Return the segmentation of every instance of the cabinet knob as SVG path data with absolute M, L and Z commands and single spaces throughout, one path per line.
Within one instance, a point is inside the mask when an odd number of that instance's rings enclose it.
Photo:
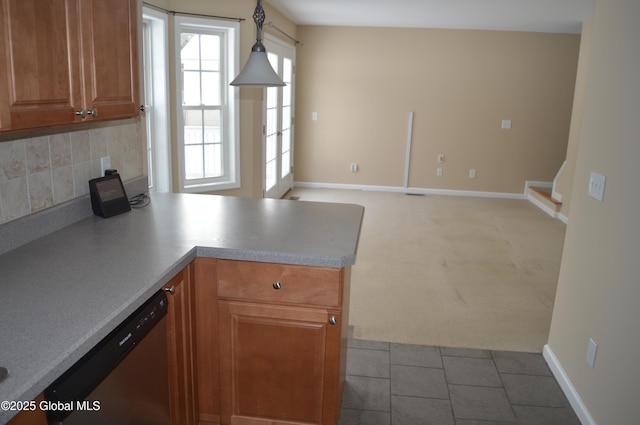
M 88 116 L 89 115 L 91 115 L 95 118 L 99 117 L 98 116 L 98 112 L 96 108 L 92 108 L 92 109 L 87 111 Z
M 281 289 L 281 283 L 280 281 L 276 281 L 273 283 L 273 287 L 276 291 L 277 290 Z
M 337 320 L 335 316 L 331 316 L 329 319 L 329 324 L 334 325 L 338 324 L 337 323 Z
M 172 287 L 167 287 L 163 288 L 164 291 L 170 293 L 172 295 L 176 294 L 175 293 L 175 286 L 170 286 Z
M 83 119 L 85 119 L 87 116 L 87 110 L 83 108 L 83 109 L 80 110 L 75 112 L 75 114 Z

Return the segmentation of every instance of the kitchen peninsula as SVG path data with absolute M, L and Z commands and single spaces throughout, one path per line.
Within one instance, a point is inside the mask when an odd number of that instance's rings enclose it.
M 204 357 L 219 359 L 219 365 L 237 364 L 227 341 L 218 345 L 218 337 L 228 341 L 234 329 L 227 327 L 229 320 L 256 312 L 272 319 L 284 312 L 290 320 L 312 320 L 327 316 L 332 330 L 322 329 L 327 336 L 326 351 L 346 338 L 344 331 L 348 323 L 348 292 L 350 267 L 354 264 L 364 209 L 358 205 L 184 194 L 152 194 L 150 206 L 107 219 L 91 216 L 0 255 L 0 366 L 9 369 L 9 377 L 0 384 L 0 400 L 32 400 L 156 292 L 182 276 L 211 295 L 212 299 L 199 299 L 194 294 L 196 336 L 209 335 L 214 339 L 198 345 L 199 351 L 214 347 L 212 352 L 198 358 L 198 366 Z M 220 389 L 222 401 L 207 401 L 208 395 L 199 394 L 201 407 L 213 406 L 209 412 L 196 412 L 201 422 L 225 423 L 237 410 L 223 386 L 237 386 L 230 372 L 221 371 L 220 388 L 217 382 L 198 382 L 198 389 L 208 388 L 215 393 Z M 319 408 L 318 424 L 334 421 L 336 406 L 327 406 Z M 327 366 L 327 370 L 344 371 L 344 348 L 338 347 L 334 366 Z M 270 293 L 258 286 L 261 278 L 292 279 L 278 287 L 269 279 Z M 320 393 L 334 404 L 337 398 L 335 382 L 330 389 Z M 4 424 L 18 412 L 0 410 L 0 423 Z M 219 333 L 201 329 L 208 323 L 219 329 Z M 201 369 L 218 368 L 217 362 Z

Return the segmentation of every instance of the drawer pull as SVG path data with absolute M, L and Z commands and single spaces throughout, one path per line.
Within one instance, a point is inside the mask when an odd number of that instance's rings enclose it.
M 281 283 L 280 281 L 276 281 L 273 283 L 273 287 L 276 291 L 277 290 L 281 289 Z
M 331 316 L 329 319 L 329 324 L 334 325 L 338 324 L 337 323 L 337 320 L 335 316 Z

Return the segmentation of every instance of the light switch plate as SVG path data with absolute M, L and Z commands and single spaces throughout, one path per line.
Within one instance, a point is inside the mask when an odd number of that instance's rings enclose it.
M 606 181 L 606 176 L 600 174 L 592 171 L 590 174 L 590 177 L 588 191 L 588 195 L 597 200 L 603 202 L 604 198 L 604 194 Z
M 592 368 L 594 367 L 596 359 L 597 351 L 597 347 L 598 349 L 597 343 L 591 338 L 589 338 L 586 357 L 587 364 Z

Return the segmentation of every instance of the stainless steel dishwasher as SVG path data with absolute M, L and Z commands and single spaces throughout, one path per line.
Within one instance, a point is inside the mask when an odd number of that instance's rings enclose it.
M 47 404 L 47 416 L 50 425 L 73 425 L 77 424 L 108 425 L 166 425 L 170 424 L 166 331 L 167 297 L 163 291 L 159 291 L 50 386 L 44 391 Z

